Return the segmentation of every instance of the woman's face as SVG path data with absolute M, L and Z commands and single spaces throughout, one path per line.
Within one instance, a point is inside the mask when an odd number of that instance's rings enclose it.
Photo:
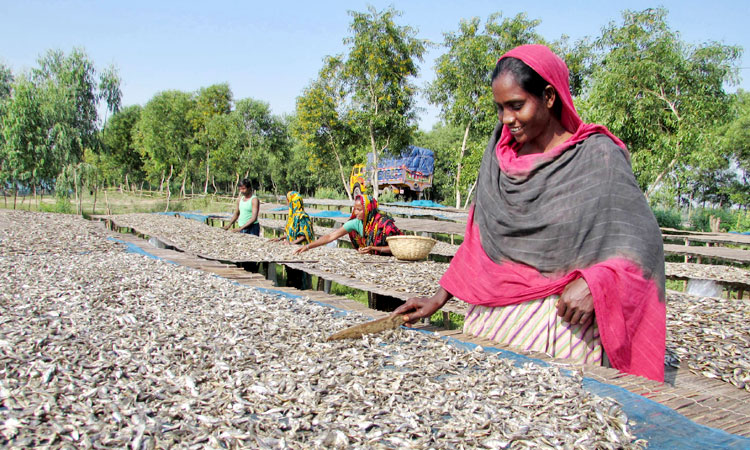
M 358 198 L 355 202 L 353 209 L 353 213 L 355 217 L 356 218 L 364 222 L 365 216 L 365 212 L 364 207 L 361 200 Z
M 512 73 L 506 72 L 499 75 L 492 83 L 492 88 L 494 100 L 498 109 L 498 117 L 501 122 L 506 125 L 514 138 L 520 145 L 535 141 L 550 125 L 551 116 L 551 108 L 554 103 L 554 90 L 549 87 L 545 92 L 544 99 L 540 98 L 524 90 L 516 80 Z

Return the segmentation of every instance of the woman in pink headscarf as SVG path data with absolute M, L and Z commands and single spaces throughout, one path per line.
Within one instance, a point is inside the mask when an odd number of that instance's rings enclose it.
M 464 332 L 527 350 L 539 351 L 578 363 L 610 365 L 622 371 L 663 382 L 665 341 L 664 264 L 661 234 L 655 219 L 633 175 L 626 146 L 603 126 L 583 123 L 576 112 L 569 89 L 568 70 L 564 62 L 544 45 L 523 45 L 500 57 L 492 77 L 492 89 L 499 119 L 481 163 L 476 198 L 467 223 L 465 239 L 440 282 L 439 292 L 429 298 L 412 298 L 394 312 L 408 315 L 409 322 L 431 315 L 454 296 L 471 304 L 465 319 Z

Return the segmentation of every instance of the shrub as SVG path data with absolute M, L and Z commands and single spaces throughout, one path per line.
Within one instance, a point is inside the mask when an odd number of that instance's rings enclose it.
M 698 231 L 710 232 L 710 217 L 713 216 L 721 219 L 720 228 L 721 231 L 728 231 L 729 229 L 735 221 L 733 214 L 729 210 L 718 209 L 702 208 L 696 210 L 693 214 L 690 221 L 692 228 Z
M 652 209 L 653 212 L 660 227 L 680 229 L 682 220 L 681 215 L 678 210 L 670 209 Z
M 336 189 L 327 187 L 319 187 L 315 193 L 314 198 L 323 199 L 333 199 L 342 200 L 348 198 L 346 193 L 340 191 Z
M 388 191 L 382 192 L 380 193 L 378 199 L 378 203 L 381 204 L 392 202 L 396 202 L 397 198 L 396 194 L 391 190 L 386 190 Z
M 55 196 L 55 205 L 47 205 L 43 203 L 39 204 L 42 211 L 47 212 L 59 213 L 70 214 L 74 213 L 74 209 L 69 199 L 62 196 Z

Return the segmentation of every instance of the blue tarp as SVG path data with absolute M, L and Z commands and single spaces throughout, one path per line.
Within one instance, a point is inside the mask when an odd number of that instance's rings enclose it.
M 314 213 L 309 213 L 309 215 L 313 217 L 326 218 L 347 218 L 352 215 L 349 213 L 344 213 L 340 211 L 336 210 L 337 211 L 331 210 L 327 210 L 325 211 L 321 211 Z
M 425 175 L 431 175 L 434 171 L 434 152 L 428 149 L 410 145 L 403 151 L 399 157 L 383 157 L 378 162 L 378 168 L 405 167 L 410 171 L 414 171 L 419 172 Z M 372 167 L 372 153 L 367 154 L 368 167 Z
M 391 205 L 412 206 L 413 207 L 426 207 L 441 208 L 445 208 L 445 206 L 431 200 L 415 200 L 410 202 L 398 202 L 388 203 Z
M 210 216 L 208 215 L 194 213 L 178 212 L 160 212 L 156 214 L 163 215 L 169 215 L 174 216 L 179 215 L 179 216 L 198 221 L 206 224 L 207 218 Z
M 698 424 L 690 420 L 673 410 L 658 403 L 624 389 L 584 377 L 583 382 L 584 389 L 596 395 L 610 397 L 620 403 L 630 422 L 630 431 L 638 438 L 648 440 L 648 449 L 750 449 L 750 439 Z M 502 358 L 510 359 L 519 364 L 530 362 L 543 366 L 548 366 L 546 362 L 510 351 L 492 347 L 483 347 L 485 351 L 495 353 Z M 472 350 L 477 345 L 460 341 L 450 337 L 441 337 L 456 347 Z M 149 256 L 156 259 L 162 259 L 148 253 L 134 245 L 123 242 L 129 251 Z M 300 296 L 270 289 L 254 288 L 264 292 L 296 298 Z M 321 302 L 314 302 L 336 309 L 338 315 L 347 312 Z M 434 333 L 418 330 L 416 331 L 432 334 Z M 570 374 L 569 370 L 564 372 Z

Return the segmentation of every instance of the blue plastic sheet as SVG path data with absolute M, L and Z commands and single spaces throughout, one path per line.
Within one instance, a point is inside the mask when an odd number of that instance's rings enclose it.
M 441 208 L 445 208 L 445 206 L 431 200 L 416 200 L 409 202 L 394 202 L 389 204 L 396 205 L 416 207 L 424 207 Z
M 179 215 L 179 216 L 198 221 L 205 224 L 209 215 L 195 213 L 175 212 L 160 212 L 156 214 L 163 215 L 168 215 L 175 216 Z
M 161 260 L 171 264 L 177 265 L 177 263 L 167 260 L 147 252 L 139 247 L 132 243 L 127 242 L 114 238 L 107 238 L 107 240 L 117 242 L 125 246 L 127 252 L 132 253 L 138 254 L 149 257 L 149 258 L 157 260 Z
M 433 174 L 434 170 L 434 152 L 428 149 L 410 145 L 397 157 L 387 157 L 381 158 L 378 162 L 378 168 L 400 167 L 404 166 L 407 170 L 419 172 L 425 175 Z M 367 154 L 368 167 L 372 167 L 372 153 Z
M 329 210 L 324 211 L 320 211 L 315 213 L 310 213 L 309 215 L 314 217 L 323 218 L 348 218 L 352 215 L 350 213 L 346 213 L 339 211 Z

